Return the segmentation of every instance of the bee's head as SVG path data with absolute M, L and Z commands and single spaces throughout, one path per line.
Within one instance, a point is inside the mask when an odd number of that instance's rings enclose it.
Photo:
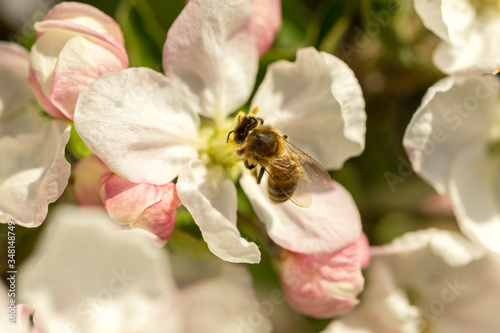
M 263 123 L 262 119 L 256 117 L 252 115 L 245 115 L 240 114 L 238 117 L 238 123 L 234 129 L 228 133 L 227 142 L 229 142 L 231 136 L 231 141 L 232 141 L 238 145 L 244 144 L 243 143 L 251 131 L 261 124 Z M 232 138 L 231 135 L 232 133 Z

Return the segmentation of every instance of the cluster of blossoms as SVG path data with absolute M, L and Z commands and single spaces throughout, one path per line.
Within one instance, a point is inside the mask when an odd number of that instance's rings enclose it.
M 494 74 L 500 67 L 500 55 L 491 39 L 500 24 L 500 9 L 496 1 L 415 0 L 415 8 L 425 25 L 443 39 L 434 56 L 436 65 L 450 76 L 431 86 L 405 132 L 404 144 L 414 169 L 440 193 L 449 195 L 461 229 L 468 239 L 457 233 L 433 229 L 407 234 L 387 245 L 370 247 L 362 230 L 360 213 L 347 189 L 333 180 L 321 189 L 312 188 L 312 207 L 299 207 L 292 202 L 274 203 L 267 194 L 267 173 L 259 185 L 227 138 L 237 123 L 236 111 L 258 108 L 260 117 L 328 170 L 339 170 L 348 159 L 364 152 L 366 116 L 362 89 L 349 66 L 333 55 L 309 47 L 298 49 L 295 62 L 280 60 L 268 66 L 264 78 L 253 94 L 260 57 L 268 51 L 281 24 L 281 6 L 278 0 L 190 0 L 169 29 L 163 49 L 163 73 L 145 67 L 130 68 L 123 35 L 116 21 L 92 6 L 71 2 L 60 3 L 49 11 L 43 21 L 35 23 L 36 41 L 29 52 L 16 44 L 0 42 L 0 155 L 8 157 L 0 169 L 0 223 L 12 221 L 23 227 L 39 227 L 49 215 L 49 227 L 20 271 L 18 315 L 17 332 L 54 332 L 272 332 L 272 326 L 254 294 L 250 274 L 241 263 L 256 264 L 261 260 L 261 248 L 267 248 L 273 259 L 286 299 L 294 310 L 316 319 L 345 315 L 327 326 L 324 333 L 389 332 L 495 332 L 495 315 L 470 311 L 472 301 L 483 309 L 496 300 L 478 296 L 500 290 L 496 275 L 500 269 L 499 252 L 500 220 L 497 184 L 500 151 L 499 80 Z M 182 205 L 190 214 L 213 257 L 182 264 L 195 276 L 205 264 L 216 273 L 187 286 L 176 284 L 175 257 L 162 248 L 175 234 L 176 209 Z M 251 240 L 238 228 L 238 195 L 246 196 L 258 219 L 258 239 Z M 65 159 L 65 148 L 71 134 L 91 151 L 72 165 Z M 364 290 L 363 268 L 370 278 L 361 303 L 357 296 Z M 478 284 L 475 271 L 483 266 L 489 269 Z M 42 122 L 35 100 L 52 119 Z M 73 195 L 61 198 L 69 183 Z M 59 200 L 59 205 L 48 214 L 48 205 Z M 447 307 L 444 313 L 435 304 Z
M 497 332 L 499 319 L 490 306 L 498 303 L 499 282 L 498 277 L 500 247 L 498 241 L 500 234 L 500 203 L 498 194 L 500 125 L 500 82 L 496 74 L 500 68 L 500 49 L 496 40 L 500 27 L 500 7 L 498 1 L 454 0 L 414 0 L 414 6 L 424 25 L 442 40 L 433 54 L 434 64 L 449 76 L 435 83 L 427 92 L 405 131 L 403 142 L 414 171 L 432 185 L 440 195 L 448 196 L 459 226 L 464 235 L 442 230 L 432 229 L 409 233 L 385 246 L 372 247 L 370 268 L 367 272 L 368 283 L 361 305 L 341 319 L 330 324 L 324 333 L 385 332 Z
M 500 50 L 494 39 L 500 30 L 500 9 L 498 1 L 475 1 L 469 0 L 453 1 L 415 1 L 415 8 L 425 25 L 443 40 L 434 53 L 434 60 L 437 67 L 450 75 L 434 84 L 427 92 L 406 130 L 403 142 L 414 170 L 432 185 L 439 194 L 450 196 L 452 205 L 461 230 L 472 240 L 499 255 L 500 246 L 497 240 L 500 235 L 500 219 L 498 193 L 497 194 L 500 132 L 500 82 L 498 76 L 494 75 L 500 68 Z
M 312 193 L 313 206 L 305 209 L 288 202 L 277 205 L 267 197 L 265 182 L 259 186 L 225 139 L 236 123 L 233 114 L 246 104 L 255 84 L 259 57 L 269 48 L 282 20 L 279 1 L 233 1 L 190 0 L 169 30 L 163 52 L 164 74 L 145 68 L 129 68 L 121 29 L 113 19 L 91 6 L 63 1 L 50 10 L 43 21 L 34 24 L 38 35 L 30 53 L 10 42 L 0 45 L 7 61 L 2 64 L 2 118 L 1 148 L 12 165 L 2 170 L 0 213 L 3 224 L 11 220 L 24 227 L 37 227 L 47 218 L 48 204 L 60 198 L 70 178 L 77 204 L 91 208 L 62 207 L 53 212 L 49 239 L 43 242 L 20 276 L 25 301 L 21 323 L 26 325 L 33 310 L 35 329 L 54 331 L 74 327 L 82 331 L 132 331 L 149 326 L 148 332 L 165 332 L 165 313 L 169 313 L 169 328 L 173 332 L 200 331 L 189 317 L 202 310 L 200 305 L 215 301 L 220 313 L 210 320 L 212 332 L 235 331 L 238 316 L 256 309 L 245 269 L 231 267 L 214 281 L 179 292 L 172 281 L 164 251 L 159 249 L 173 234 L 177 207 L 182 204 L 191 214 L 211 252 L 225 261 L 236 263 L 259 263 L 261 254 L 258 245 L 242 237 L 237 226 L 237 180 L 248 197 L 266 232 L 263 241 L 272 242 L 285 294 L 294 308 L 313 317 L 330 317 L 348 312 L 358 303 L 357 296 L 364 286 L 360 268 L 368 263 L 368 245 L 362 233 L 360 215 L 350 194 L 335 181 Z M 268 67 L 266 76 L 249 105 L 260 109 L 259 117 L 289 136 L 291 141 L 329 169 L 340 169 L 345 160 L 364 151 L 365 113 L 361 89 L 352 71 L 340 59 L 312 48 L 299 49 L 295 62 L 280 61 Z M 71 167 L 64 154 L 72 126 L 92 153 Z M 59 119 L 40 125 L 33 103 L 35 99 L 48 115 Z M 233 309 L 235 322 L 225 319 L 229 301 L 241 304 Z M 257 332 L 271 331 L 268 319 L 251 329 Z M 233 296 L 222 299 L 216 295 L 217 285 Z M 109 226 L 109 217 L 121 226 L 120 234 Z M 84 270 L 98 276 L 89 281 L 81 274 Z M 118 293 L 119 286 L 108 281 L 118 281 L 128 287 Z M 88 304 L 88 295 L 96 295 L 97 304 Z M 53 267 L 58 267 L 57 279 L 53 279 Z M 83 264 L 92 256 L 92 265 Z

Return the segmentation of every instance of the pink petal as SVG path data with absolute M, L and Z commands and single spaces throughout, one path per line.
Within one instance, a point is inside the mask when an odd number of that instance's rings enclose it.
M 283 289 L 288 300 L 295 309 L 307 315 L 317 318 L 325 318 L 345 314 L 354 308 L 359 302 L 356 297 L 363 289 L 364 281 L 360 268 L 363 236 L 358 241 L 340 250 L 333 253 L 310 255 L 293 252 L 287 252 L 279 267 Z
M 266 225 L 267 231 L 272 240 L 282 247 L 291 251 L 310 254 L 319 253 L 330 253 L 338 250 L 358 240 L 361 234 L 361 219 L 357 208 L 350 194 L 339 184 L 332 181 L 331 186 L 324 189 L 319 189 L 312 192 L 312 205 L 307 208 L 300 207 L 289 201 L 278 204 L 271 201 L 267 193 L 267 180 L 265 176 L 260 185 L 256 184 L 255 178 L 246 172 L 240 180 L 240 184 L 247 195 L 261 221 Z
M 360 239 L 359 238 L 358 243 L 361 259 L 361 268 L 364 269 L 368 267 L 370 263 L 371 258 L 370 253 L 370 247 L 368 238 L 365 233 L 362 233 Z
M 29 74 L 29 82 L 33 93 L 35 97 L 45 111 L 50 115 L 56 118 L 63 119 L 70 119 L 51 103 L 48 97 L 44 92 L 40 84 L 38 72 L 31 67 Z
M 256 38 L 260 56 L 264 55 L 268 50 L 272 44 L 275 36 L 281 27 L 281 0 L 252 0 L 253 13 L 252 15 Z
M 47 14 L 43 21 L 45 22 L 50 21 L 55 21 L 76 22 L 78 25 L 79 17 L 85 17 L 91 19 L 98 23 L 103 27 L 98 32 L 105 36 L 108 40 L 112 40 L 121 45 L 124 45 L 124 39 L 120 27 L 112 18 L 96 8 L 89 5 L 76 2 L 62 2 L 51 9 Z M 37 32 L 42 33 L 46 28 L 45 23 L 37 26 Z M 80 25 L 79 29 L 86 29 L 86 27 Z M 95 34 L 92 31 L 90 35 Z M 87 30 L 79 30 L 82 31 L 89 31 Z
M 180 205 L 180 201 L 178 197 L 173 183 L 168 183 L 164 185 L 156 185 L 144 183 L 133 183 L 124 178 L 114 174 L 108 173 L 101 178 L 101 198 L 111 218 L 121 224 L 127 224 L 134 228 L 138 227 L 149 231 L 163 240 L 167 240 L 171 235 L 174 225 L 176 213 L 176 208 Z
M 59 54 L 57 63 L 53 73 L 50 97 L 51 103 L 72 120 L 77 99 L 81 91 L 99 76 L 108 72 L 118 72 L 127 67 L 120 59 L 121 53 L 114 48 L 101 42 L 95 43 L 84 37 L 76 36 L 69 40 L 65 45 Z

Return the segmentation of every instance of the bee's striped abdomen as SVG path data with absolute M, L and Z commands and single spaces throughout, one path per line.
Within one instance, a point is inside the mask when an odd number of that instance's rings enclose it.
M 288 169 L 286 173 L 275 173 L 268 178 L 268 184 L 267 188 L 270 199 L 275 202 L 283 202 L 289 199 L 294 193 L 297 187 L 299 180 L 300 175 L 300 171 L 296 164 L 289 164 L 287 168 Z

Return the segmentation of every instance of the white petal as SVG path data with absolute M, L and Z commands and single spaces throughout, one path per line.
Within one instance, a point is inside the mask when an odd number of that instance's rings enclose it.
M 441 43 L 436 49 L 433 55 L 433 60 L 436 66 L 444 72 L 449 74 L 464 75 L 473 75 L 485 73 L 496 73 L 500 67 L 500 38 L 497 33 L 500 28 L 500 15 L 496 15 L 492 14 L 487 17 L 482 16 L 477 18 L 474 25 L 467 27 L 467 31 L 462 37 L 464 41 L 458 44 L 453 44 Z
M 35 74 L 40 85 L 41 89 L 45 96 L 49 96 L 54 68 L 57 62 L 58 55 L 68 40 L 78 35 L 76 32 L 70 31 L 54 30 L 45 33 L 39 37 L 33 46 L 30 53 L 30 68 Z
M 309 254 L 335 252 L 358 240 L 361 233 L 361 222 L 358 210 L 351 196 L 340 184 L 333 182 L 330 187 L 312 192 L 312 205 L 307 208 L 300 207 L 289 201 L 279 204 L 272 202 L 269 198 L 267 192 L 267 175 L 263 177 L 262 181 L 259 186 L 249 172 L 245 172 L 240 180 L 241 185 L 248 197 L 256 213 L 262 222 L 266 225 L 267 231 L 272 240 L 282 247 L 291 251 Z
M 452 161 L 461 150 L 486 141 L 489 129 L 492 123 L 497 123 L 499 104 L 497 98 L 500 88 L 500 80 L 493 76 L 480 76 L 466 79 L 449 77 L 439 81 L 429 89 L 422 101 L 421 105 L 414 115 L 405 132 L 403 143 L 415 171 L 434 186 L 436 190 L 442 194 L 447 192 L 447 184 Z
M 22 133 L 36 132 L 40 126 L 36 110 L 29 104 L 34 98 L 28 82 L 29 62 L 29 55 L 26 50 L 17 44 L 0 41 L 0 57 L 2 60 L 0 63 L 0 137 L 7 135 L 16 135 Z
M 186 326 L 184 332 L 225 333 L 243 332 L 250 333 L 266 333 L 272 331 L 270 320 L 260 311 L 258 302 L 252 289 L 251 276 L 244 266 L 230 267 L 234 272 L 216 278 L 208 279 L 190 285 L 181 291 L 179 307 L 183 314 Z M 252 321 L 255 316 L 258 320 Z M 223 291 L 223 297 L 220 296 Z
M 461 230 L 468 236 L 492 251 L 500 255 L 500 244 L 498 240 L 500 237 L 500 179 L 499 175 L 500 165 L 500 158 L 497 156 L 490 156 L 484 147 L 481 146 L 469 149 L 458 155 L 453 164 L 450 174 L 450 193 L 455 211 Z
M 22 268 L 19 275 L 19 290 L 22 298 L 30 301 L 34 306 L 38 315 L 46 322 L 49 332 L 55 332 L 69 326 L 82 332 L 165 332 L 164 321 L 168 319 L 170 303 L 176 291 L 165 252 L 135 233 L 119 233 L 116 224 L 109 220 L 104 210 L 80 209 L 76 207 L 59 206 L 51 217 L 51 228 L 46 230 L 34 254 Z
M 220 173 L 216 174 L 215 170 L 207 170 L 199 160 L 194 160 L 191 165 L 180 172 L 176 187 L 178 195 L 182 203 L 190 212 L 201 231 L 203 238 L 207 243 L 210 250 L 216 255 L 224 260 L 232 262 L 256 263 L 260 262 L 260 252 L 257 245 L 242 238 L 236 226 L 237 193 L 234 184 Z
M 36 133 L 22 134 L 15 137 L 5 137 L 0 140 L 0 154 L 3 158 L 3 162 L 0 166 L 0 221 L 6 223 L 10 218 L 25 227 L 37 227 L 45 220 L 49 204 L 57 200 L 67 185 L 71 167 L 64 157 L 65 146 L 69 139 L 70 127 L 57 121 L 53 121 L 46 124 Z
M 15 111 L 15 113 L 6 118 L 0 119 L 0 137 L 7 136 L 14 136 L 23 133 L 32 133 L 36 132 L 40 129 L 41 125 L 41 121 L 38 115 L 38 112 L 34 106 L 30 104 L 28 104 Z
M 258 52 L 252 27 L 251 4 L 248 0 L 225 1 L 213 0 L 206 1 L 192 0 L 186 6 L 169 30 L 163 53 L 163 66 L 168 77 L 176 77 L 187 83 L 200 103 L 200 111 L 202 115 L 220 120 L 244 104 L 250 95 L 254 84 L 258 63 Z
M 468 0 L 414 0 L 415 9 L 421 18 L 425 26 L 445 41 L 449 43 L 458 43 L 463 42 L 463 35 L 466 34 L 467 30 L 473 22 L 475 18 L 475 9 Z
M 121 176 L 135 183 L 145 182 L 159 185 L 167 183 L 177 176 L 180 169 L 190 160 L 198 156 L 194 142 L 197 138 L 199 119 L 197 115 L 191 112 L 189 95 L 186 94 L 164 76 L 152 70 L 144 68 L 131 68 L 118 73 L 105 73 L 82 91 L 78 99 L 74 117 L 76 130 L 91 150 L 97 155 L 115 172 Z
M 364 140 L 366 116 L 361 89 L 353 73 L 344 62 L 333 56 L 323 52 L 319 52 L 312 48 L 298 50 L 296 62 L 279 61 L 269 66 L 267 73 L 252 102 L 252 108 L 259 107 L 259 114 L 265 122 L 273 125 L 289 137 L 289 141 L 317 160 L 327 169 L 340 168 L 346 159 L 361 153 L 364 148 Z
M 389 245 L 372 247 L 371 252 L 372 256 L 386 256 L 395 255 L 408 256 L 427 248 L 433 256 L 440 258 L 445 264 L 451 267 L 459 267 L 467 265 L 476 260 L 481 258 L 485 255 L 485 251 L 465 238 L 461 234 L 435 229 L 429 229 L 420 231 L 408 233 L 394 240 Z M 394 269 L 404 271 L 405 267 L 394 267 Z M 410 261 L 407 266 L 414 265 Z
M 26 104 L 34 98 L 28 83 L 28 69 L 29 63 L 28 52 L 23 48 L 17 44 L 0 41 L 0 57 L 2 60 L 0 63 L 0 120 Z

